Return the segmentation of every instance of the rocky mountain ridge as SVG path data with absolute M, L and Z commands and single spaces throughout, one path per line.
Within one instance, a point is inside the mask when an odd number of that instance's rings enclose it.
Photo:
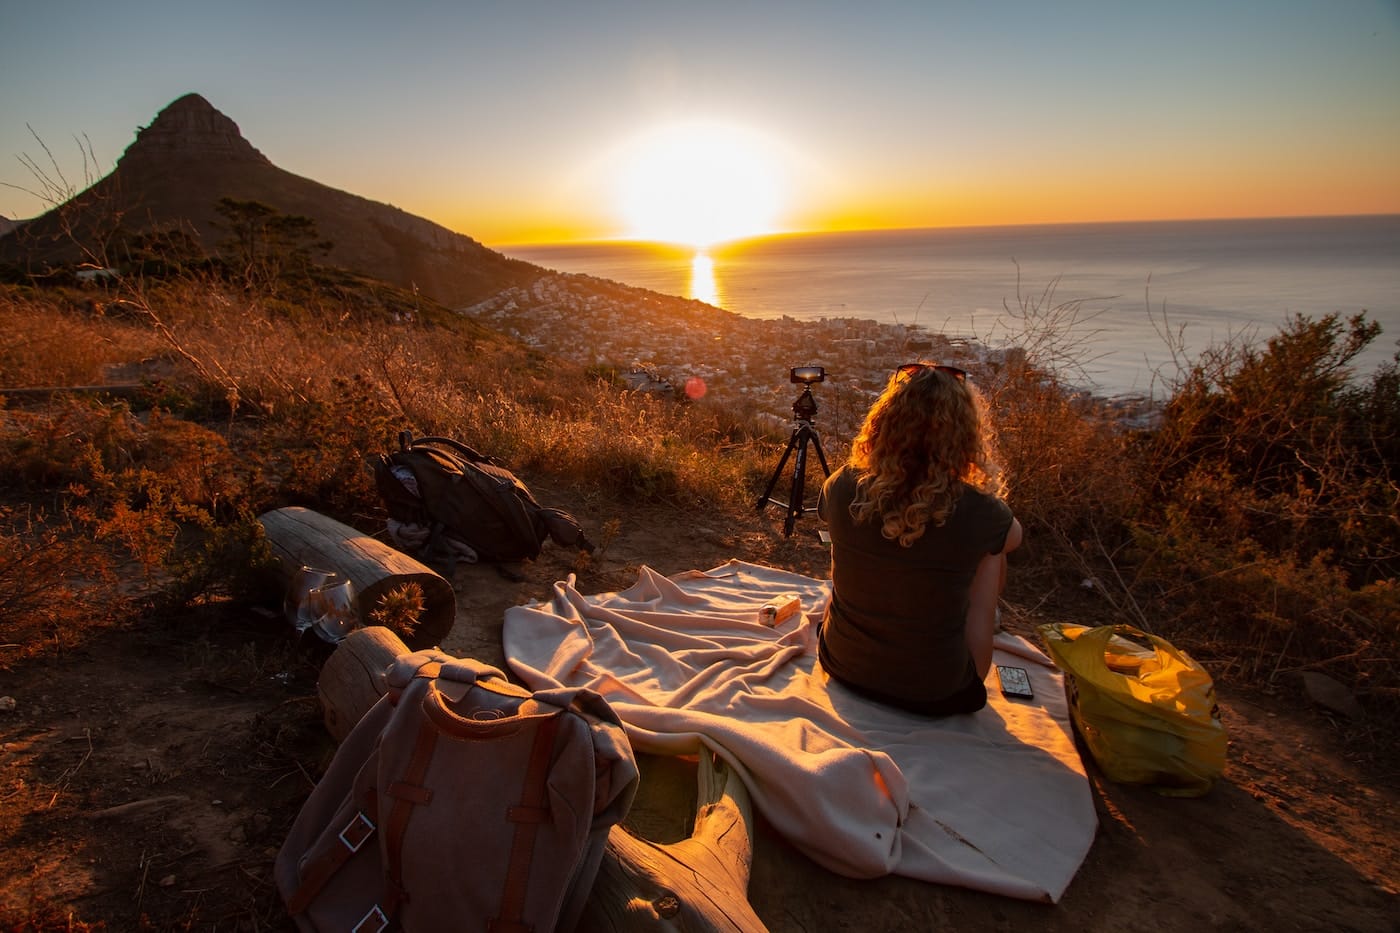
M 280 169 L 243 137 L 236 123 L 197 93 L 178 98 L 159 112 L 150 125 L 140 129 L 112 172 L 89 188 L 0 238 L 0 261 L 32 273 L 88 259 L 119 266 L 124 245 L 133 235 L 148 231 L 178 229 L 188 233 L 207 254 L 216 254 L 225 235 L 216 208 L 221 198 L 261 202 L 284 214 L 314 219 L 319 237 L 332 243 L 326 262 L 426 294 L 450 306 L 475 302 L 503 288 L 531 281 L 542 270 L 489 249 L 475 240 L 401 209 L 333 188 Z
M 176 100 L 161 111 L 149 126 L 139 128 L 134 142 L 127 148 L 117 166 L 133 168 L 142 162 L 160 168 L 181 160 L 207 160 L 242 161 L 269 165 L 273 164 L 245 139 L 234 121 L 216 109 L 201 95 L 190 93 Z

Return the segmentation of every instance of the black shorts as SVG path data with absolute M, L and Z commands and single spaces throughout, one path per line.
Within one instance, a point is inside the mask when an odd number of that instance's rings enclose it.
M 920 701 L 887 695 L 878 690 L 848 681 L 831 672 L 827 664 L 825 643 L 820 625 L 818 631 L 819 659 L 828 675 L 856 694 L 881 704 L 928 717 L 937 717 L 973 713 L 985 707 L 988 697 L 984 683 L 973 676 L 969 683 L 953 693 L 933 701 Z

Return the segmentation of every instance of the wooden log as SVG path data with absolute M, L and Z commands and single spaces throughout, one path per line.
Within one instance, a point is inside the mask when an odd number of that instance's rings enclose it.
M 677 843 L 661 845 L 637 838 L 620 826 L 613 826 L 592 892 L 578 924 L 580 931 L 740 931 L 758 933 L 767 929 L 748 903 L 747 890 L 753 855 L 752 808 L 747 790 L 737 773 L 706 752 L 699 758 L 697 811 L 692 836 Z M 323 668 L 318 687 L 331 733 L 339 742 L 386 690 L 384 671 L 407 647 L 391 632 L 381 626 L 354 631 L 341 642 Z
M 414 650 L 439 645 L 450 631 L 456 616 L 455 594 L 449 581 L 419 561 L 355 529 L 319 513 L 297 506 L 265 512 L 259 519 L 278 564 L 284 588 L 302 566 L 336 571 L 349 579 L 353 587 L 361 626 L 373 625 L 372 613 L 389 593 L 406 584 L 416 584 L 422 591 L 423 608 L 411 633 L 404 635 L 408 647 Z
M 391 631 L 381 625 L 352 630 L 336 647 L 321 668 L 317 686 L 327 729 L 339 744 L 344 739 L 354 725 L 386 691 L 385 672 L 393 660 L 410 649 Z
M 617 931 L 740 931 L 754 933 L 767 930 L 748 902 L 747 889 L 753 856 L 751 803 L 746 787 L 735 771 L 705 752 L 700 757 L 697 812 L 692 837 L 666 846 L 637 838 L 619 826 L 613 826 L 595 884 L 578 926 L 582 930 Z

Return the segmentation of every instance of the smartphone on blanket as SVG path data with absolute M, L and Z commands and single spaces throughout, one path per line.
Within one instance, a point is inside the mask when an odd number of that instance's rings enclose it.
M 1032 699 L 1034 695 L 1027 671 L 1023 668 L 997 665 L 997 669 L 1002 692 L 1004 696 L 1023 699 Z

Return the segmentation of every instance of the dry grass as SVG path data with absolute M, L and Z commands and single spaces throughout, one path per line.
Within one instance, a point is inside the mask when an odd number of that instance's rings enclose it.
M 146 394 L 134 407 L 68 399 L 39 410 L 9 409 L 0 421 L 0 466 L 24 501 L 43 501 L 43 513 L 8 510 L 0 532 L 20 541 L 34 522 L 54 531 L 43 547 L 66 548 L 65 529 L 110 554 L 102 569 L 135 560 L 153 586 L 176 584 L 184 601 L 220 585 L 200 564 L 257 547 L 249 516 L 280 504 L 306 504 L 353 523 L 381 514 L 367 459 L 389 447 L 400 430 L 457 437 L 496 456 L 526 477 L 546 477 L 577 492 L 735 516 L 752 508 L 787 438 L 737 410 L 626 393 L 596 374 L 548 358 L 445 312 L 366 283 L 299 283 L 279 293 L 250 293 L 229 284 L 189 277 L 140 283 L 119 295 L 8 288 L 0 302 L 7 343 L 0 347 L 0 384 L 90 384 L 118 365 L 147 361 Z M 1302 322 L 1267 345 L 1214 348 L 1185 370 L 1154 430 L 1127 430 L 1116 412 L 1066 389 L 1064 378 L 1083 367 L 1071 332 L 1086 325 L 1078 304 L 1054 305 L 1053 288 L 1021 302 L 1016 351 L 982 380 L 993 412 L 1014 508 L 1029 531 L 1012 594 L 1040 606 L 1091 582 L 1101 621 L 1124 621 L 1179 639 L 1234 678 L 1266 684 L 1302 670 L 1325 670 L 1386 709 L 1400 700 L 1397 576 L 1397 379 L 1392 375 L 1359 387 L 1345 378 L 1349 355 L 1375 335 L 1363 322 Z M 0 577 L 23 578 L 32 556 L 18 546 Z M 58 626 L 50 619 L 5 642 L 52 639 Z M 92 314 L 95 295 L 109 311 Z
M 0 385 L 9 388 L 103 384 L 111 367 L 150 358 L 159 351 L 158 342 L 148 328 L 106 314 L 105 305 L 95 296 L 68 295 L 57 296 L 12 289 L 0 303 Z

